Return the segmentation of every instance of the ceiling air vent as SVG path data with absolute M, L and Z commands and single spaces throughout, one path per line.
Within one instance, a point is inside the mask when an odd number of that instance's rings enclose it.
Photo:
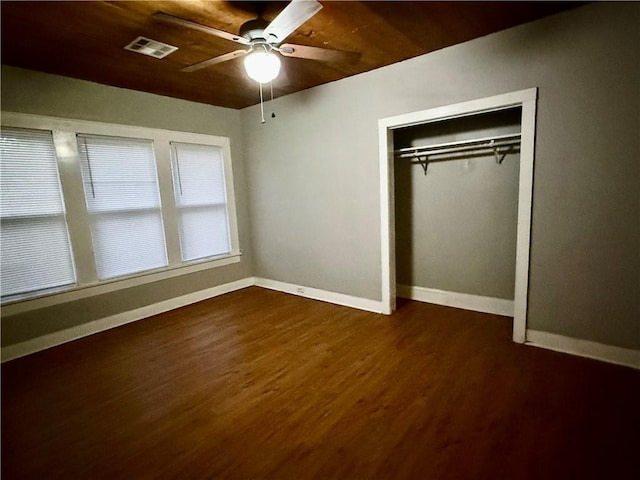
M 124 47 L 125 49 L 136 52 L 156 58 L 163 58 L 178 49 L 178 47 L 173 46 L 144 37 L 140 36 L 128 45 Z

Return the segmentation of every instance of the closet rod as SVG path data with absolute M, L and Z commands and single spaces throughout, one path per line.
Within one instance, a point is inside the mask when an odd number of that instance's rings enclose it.
M 395 155 L 401 158 L 412 158 L 449 153 L 461 152 L 470 150 L 483 149 L 495 149 L 501 147 L 519 144 L 521 135 L 518 133 L 483 138 L 479 139 L 462 141 L 450 142 L 420 147 L 408 147 L 393 151 Z

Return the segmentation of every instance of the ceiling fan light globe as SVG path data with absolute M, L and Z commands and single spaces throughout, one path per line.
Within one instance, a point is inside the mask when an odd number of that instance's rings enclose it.
M 260 83 L 268 83 L 275 79 L 278 75 L 281 67 L 281 61 L 278 55 L 271 52 L 257 51 L 251 53 L 245 57 L 244 62 L 245 71 L 250 78 Z

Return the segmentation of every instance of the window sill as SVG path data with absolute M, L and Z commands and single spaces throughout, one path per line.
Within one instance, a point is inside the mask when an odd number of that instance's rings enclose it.
M 240 252 L 202 261 L 195 261 L 174 267 L 170 267 L 144 272 L 130 276 L 106 280 L 80 286 L 73 286 L 69 288 L 26 298 L 20 298 L 13 300 L 8 300 L 2 304 L 2 312 L 3 316 L 13 315 L 72 301 L 159 281 L 208 269 L 220 267 L 240 262 L 241 258 Z

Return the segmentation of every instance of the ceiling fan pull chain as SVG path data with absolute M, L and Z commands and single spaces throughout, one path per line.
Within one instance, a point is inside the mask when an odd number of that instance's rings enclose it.
M 262 124 L 266 123 L 264 116 L 264 107 L 263 94 L 262 83 L 259 83 L 260 99 L 261 118 L 261 122 Z
M 270 84 L 270 99 L 272 105 L 273 99 L 273 81 L 271 81 Z M 275 118 L 276 117 L 275 112 L 272 111 L 271 116 L 271 118 Z

